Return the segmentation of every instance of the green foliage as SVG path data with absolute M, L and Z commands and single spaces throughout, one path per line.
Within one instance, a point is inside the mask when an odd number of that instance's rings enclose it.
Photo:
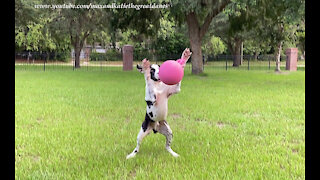
M 148 49 L 144 48 L 140 45 L 138 44 L 134 44 L 137 46 L 134 46 L 134 50 L 133 59 L 135 61 L 140 61 L 144 59 L 145 58 L 152 60 L 153 60 L 154 54 Z
M 257 30 L 261 37 L 265 39 L 269 39 L 273 46 L 276 46 L 279 42 L 283 41 L 287 41 L 294 38 L 293 35 L 294 35 L 292 27 L 301 22 L 304 18 L 304 8 L 305 0 L 281 0 L 283 1 L 273 0 L 269 1 L 263 0 L 259 0 L 253 8 L 256 9 L 255 14 L 250 15 L 256 17 L 256 24 Z
M 90 53 L 90 60 L 93 61 L 106 61 L 107 59 L 107 57 L 105 53 L 98 53 L 93 51 L 93 52 Z
M 299 49 L 300 53 L 304 53 L 305 49 L 305 31 L 301 31 L 303 32 L 298 32 L 296 33 L 297 39 L 297 46 Z
M 130 30 L 135 30 L 139 32 L 139 34 L 142 34 L 148 37 L 151 37 L 157 34 L 157 30 L 159 29 L 160 25 L 159 19 L 161 18 L 161 9 L 142 9 L 138 10 L 131 8 L 127 9 L 114 9 L 109 13 L 113 13 L 112 14 L 109 19 L 110 21 L 110 27 L 115 30 L 118 29 L 125 30 L 132 29 Z M 130 1 L 130 3 L 137 4 L 149 4 L 152 2 L 149 0 L 133 0 L 135 1 Z M 121 1 L 116 1 L 117 4 L 125 3 L 128 4 L 128 1 L 124 0 L 119 0 Z
M 21 26 L 15 29 L 15 35 L 16 33 L 15 40 L 16 46 L 26 50 L 29 51 L 52 51 L 56 49 L 56 45 L 50 34 L 49 30 L 45 27 L 50 21 L 50 19 L 46 18 L 40 18 L 38 19 L 39 23 L 31 22 L 29 22 L 26 26 L 26 27 Z
M 106 56 L 106 60 L 109 61 L 117 61 L 122 60 L 122 56 L 121 52 L 117 51 L 119 50 L 113 49 L 109 49 L 108 51 L 107 49 Z
M 162 60 L 179 57 L 185 47 L 190 47 L 186 23 L 186 15 L 190 12 L 195 12 L 200 26 L 205 22 L 205 18 L 220 4 L 227 1 L 189 0 L 181 1 L 177 0 L 169 1 L 136 0 L 131 2 L 137 4 L 147 4 L 151 3 L 162 4 L 170 3 L 171 7 L 167 9 L 90 9 L 35 9 L 33 4 L 55 4 L 59 3 L 86 4 L 109 4 L 113 2 L 120 4 L 129 2 L 123 1 L 95 1 L 83 0 L 71 1 L 39 0 L 35 1 L 21 0 L 15 0 L 15 45 L 17 51 L 62 52 L 69 52 L 74 43 L 75 37 L 86 39 L 86 44 L 93 44 L 98 42 L 109 49 L 110 44 L 121 47 L 126 44 L 134 45 L 135 52 L 135 60 L 141 60 L 145 57 L 157 60 Z M 241 39 L 244 43 L 244 54 L 256 54 L 276 51 L 274 46 L 279 40 L 284 41 L 282 54 L 286 47 L 297 46 L 300 54 L 305 51 L 304 10 L 304 0 L 270 0 L 232 0 L 223 12 L 214 17 L 209 29 L 201 41 L 204 54 L 216 54 L 227 52 L 226 47 L 230 50 L 230 45 L 234 46 L 235 40 Z M 114 60 L 119 58 L 117 53 L 112 50 L 108 56 L 99 58 L 97 54 L 92 53 L 92 59 L 96 60 L 110 57 Z M 284 32 L 279 31 L 282 27 Z
M 267 39 L 265 41 L 257 39 L 251 38 L 249 38 L 245 40 L 244 45 L 244 50 L 243 48 L 244 54 L 251 55 L 268 54 L 270 52 L 271 48 L 270 44 Z
M 128 44 L 133 45 L 138 42 L 137 39 L 138 37 L 139 39 L 139 33 L 135 30 L 128 29 L 128 30 L 123 32 L 119 32 L 119 40 L 118 38 L 119 45 L 120 47 L 124 47 L 123 46 Z
M 157 54 L 159 56 L 159 60 L 163 60 L 163 61 L 171 57 L 172 58 L 177 56 L 178 55 L 177 59 L 178 58 L 180 58 L 181 54 L 186 47 L 188 47 L 189 41 L 188 43 L 188 39 L 184 35 L 180 33 L 175 33 L 177 34 L 173 34 L 169 37 L 163 38 L 165 39 L 160 38 L 156 41 L 155 45 Z
M 101 45 L 101 46 L 105 47 L 109 45 L 111 41 L 111 37 L 107 29 L 105 29 L 100 31 L 94 32 L 92 33 L 90 37 L 89 35 L 86 41 L 86 44 L 89 44 L 94 45 L 94 43 L 100 43 Z
M 225 53 L 227 50 L 227 48 L 224 42 L 218 37 L 212 36 L 210 39 L 210 41 L 202 46 L 202 50 L 205 55 L 209 55 L 214 56 Z
M 171 3 L 172 4 L 170 10 L 170 16 L 175 18 L 179 25 L 184 24 L 186 21 L 186 17 L 185 15 L 191 12 L 193 12 L 199 16 L 197 16 L 199 23 L 199 24 L 203 24 L 207 15 L 212 12 L 213 9 L 216 8 L 225 2 L 232 2 L 229 0 L 221 0 L 217 1 L 203 0 L 182 0 L 184 1 L 178 0 L 172 0 Z
M 61 51 L 63 52 L 59 52 L 55 53 L 54 60 L 65 61 L 63 62 L 68 62 L 70 61 L 71 53 L 70 51 Z
M 42 13 L 39 9 L 34 8 L 34 5 L 37 4 L 41 4 L 42 0 L 15 0 L 15 15 L 14 13 L 15 19 L 15 28 L 23 27 L 30 23 L 31 22 L 38 22 L 38 18 L 41 17 Z
M 184 25 L 180 26 L 181 27 L 176 26 L 176 21 L 172 18 L 170 17 L 168 13 L 167 12 L 161 20 L 160 18 L 160 28 L 158 31 L 157 38 L 153 40 L 152 45 L 152 49 L 156 50 L 155 51 L 156 57 L 157 55 L 156 60 L 160 61 L 164 61 L 168 59 L 177 59 L 181 57 L 181 54 L 185 48 L 190 46 L 189 41 L 186 34 L 186 28 Z
M 105 53 L 99 53 L 94 51 L 90 53 L 90 60 L 93 61 L 117 61 L 122 60 L 122 54 L 118 51 L 114 49 L 110 49 Z

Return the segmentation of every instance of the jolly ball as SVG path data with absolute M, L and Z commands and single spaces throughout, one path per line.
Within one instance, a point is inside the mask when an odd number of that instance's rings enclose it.
M 178 83 L 182 80 L 184 73 L 183 67 L 177 61 L 173 60 L 167 60 L 160 66 L 159 73 L 159 77 L 162 82 L 168 85 L 173 85 Z

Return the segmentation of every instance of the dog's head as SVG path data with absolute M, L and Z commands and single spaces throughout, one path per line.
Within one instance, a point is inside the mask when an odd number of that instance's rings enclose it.
M 145 73 L 148 68 L 150 68 L 150 75 L 151 79 L 155 81 L 159 81 L 160 80 L 159 77 L 159 73 L 160 65 L 156 64 L 151 64 L 151 66 L 149 60 L 145 59 L 143 60 L 142 61 L 142 65 L 137 64 L 137 70 L 142 73 Z

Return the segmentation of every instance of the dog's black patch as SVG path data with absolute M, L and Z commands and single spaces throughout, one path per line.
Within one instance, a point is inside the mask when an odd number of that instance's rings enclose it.
M 148 107 L 150 108 L 153 104 L 154 103 L 150 101 L 146 101 Z
M 142 126 L 142 128 L 144 132 L 146 131 L 150 122 L 154 122 L 148 115 L 146 112 L 144 123 L 143 121 Z
M 150 66 L 151 69 L 150 70 L 151 79 L 155 81 L 159 81 L 159 79 L 155 78 L 155 74 L 154 76 L 155 72 L 155 69 Z
M 151 111 L 149 114 L 152 119 L 153 117 L 153 113 Z
M 154 128 L 153 130 L 153 131 L 155 135 L 158 131 L 157 132 Z

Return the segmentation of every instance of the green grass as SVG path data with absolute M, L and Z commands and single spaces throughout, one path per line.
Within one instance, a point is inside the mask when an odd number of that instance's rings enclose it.
M 272 71 L 208 71 L 200 76 L 191 75 L 189 71 L 185 73 L 180 93 L 170 98 L 168 120 L 174 135 L 172 149 L 181 155 L 177 158 L 172 157 L 165 149 L 165 137 L 159 134 L 152 134 L 145 138 L 139 152 L 135 158 L 126 161 L 126 155 L 132 151 L 136 144 L 136 137 L 144 118 L 146 105 L 144 101 L 145 86 L 142 74 L 136 71 L 122 72 L 117 70 L 108 72 L 60 71 L 43 72 L 39 71 L 15 71 L 15 179 L 305 179 L 305 71 L 276 74 Z

